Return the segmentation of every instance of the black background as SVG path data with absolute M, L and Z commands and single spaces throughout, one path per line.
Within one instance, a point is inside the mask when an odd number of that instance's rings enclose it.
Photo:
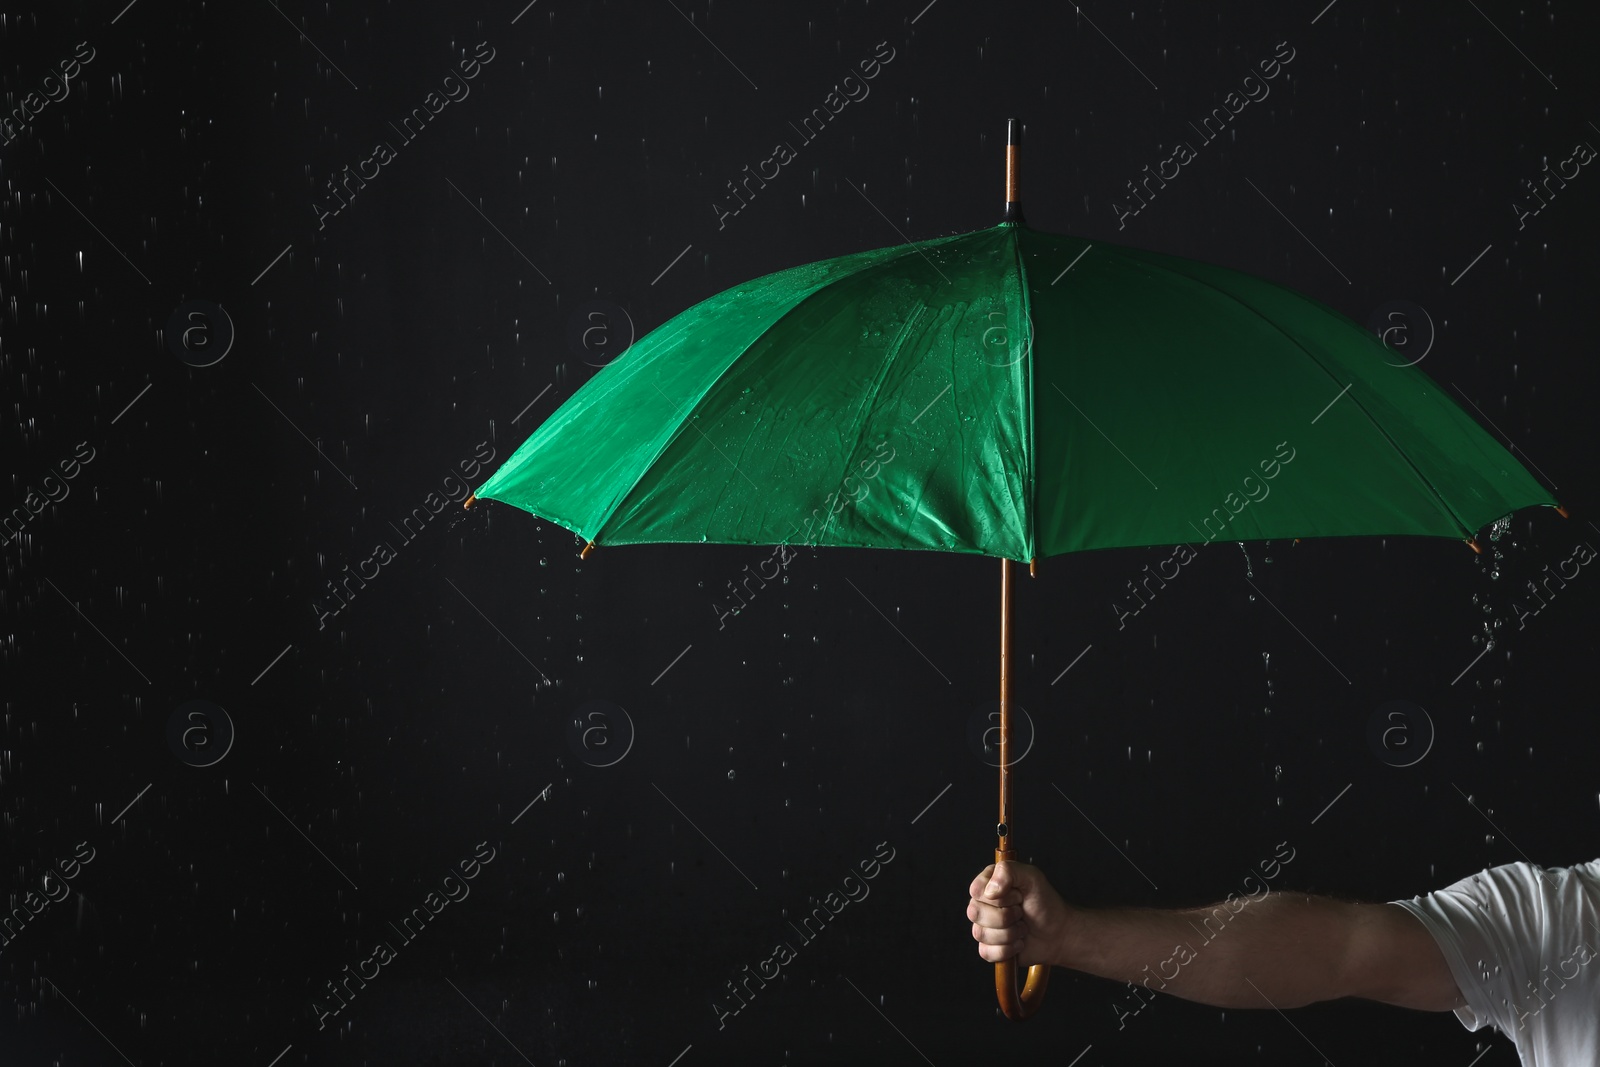
M 1039 734 L 1016 776 L 1016 842 L 1073 901 L 1193 905 L 1223 897 L 1284 841 L 1296 851 L 1276 885 L 1361 899 L 1411 897 L 1500 862 L 1592 859 L 1599 817 L 1590 676 L 1598 579 L 1585 570 L 1519 630 L 1511 590 L 1599 536 L 1593 509 L 1593 249 L 1600 181 L 1589 166 L 1519 230 L 1519 181 L 1599 140 L 1591 22 L 1580 3 L 1108 5 L 808 4 L 228 4 L 113 2 L 13 8 L 0 25 L 8 110 L 87 40 L 95 57 L 0 155 L 0 308 L 8 510 L 87 441 L 96 456 L 4 552 L 3 868 L 11 905 L 81 841 L 96 857 L 1 953 L 5 1063 L 458 1064 L 960 1062 L 984 1053 L 1085 1064 L 1196 1063 L 1515 1063 L 1510 1042 L 1433 1015 L 1358 1002 L 1228 1013 L 1163 997 L 1118 1029 L 1115 984 L 1057 970 L 1043 1013 L 1020 1027 L 1000 1019 L 963 910 L 993 842 L 995 774 L 967 744 L 969 720 L 996 694 L 997 567 L 989 560 L 915 552 L 804 549 L 777 584 L 720 630 L 713 603 L 768 550 L 705 545 L 601 548 L 580 564 L 572 534 L 502 504 L 447 508 L 407 545 L 389 531 L 486 440 L 500 462 L 623 343 L 620 308 L 639 334 L 737 281 L 812 260 L 997 222 L 1005 118 L 1025 122 L 1023 197 L 1030 225 L 1223 263 L 1296 288 L 1361 321 L 1395 299 L 1424 307 L 1438 333 L 1420 366 L 1519 452 L 1572 513 L 1525 512 L 1484 558 L 1453 541 L 1380 539 L 1217 546 L 1119 632 L 1111 603 L 1160 549 L 1051 558 L 1017 585 L 1016 692 Z M 1296 52 L 1280 77 L 1122 230 L 1110 203 L 1283 40 Z M 719 1030 L 711 1002 L 882 841 L 896 858 L 773 983 Z M 321 1030 L 311 1003 L 484 840 L 497 852 L 480 876 Z M 895 57 L 769 187 L 720 229 L 713 204 L 881 41 Z M 238 333 L 225 360 L 197 369 L 174 357 L 166 323 L 190 299 L 222 305 Z M 168 718 L 191 698 L 224 707 L 237 732 L 225 759 L 193 768 L 168 745 Z M 1419 763 L 1394 768 L 1367 743 L 1369 719 L 1391 699 L 1425 707 L 1437 734 Z M 496 57 L 409 145 L 389 130 L 483 41 Z M 591 699 L 624 707 L 634 733 L 620 762 L 569 742 L 567 723 Z M 384 139 L 398 156 L 319 230 L 321 186 Z M 311 603 L 383 539 L 399 555 L 322 629 Z M 588 300 L 605 301 L 612 333 L 574 344 Z

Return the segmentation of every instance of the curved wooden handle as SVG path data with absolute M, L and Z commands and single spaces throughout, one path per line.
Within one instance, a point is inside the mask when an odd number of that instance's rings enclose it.
M 1035 964 L 1028 969 L 1025 985 L 1019 995 L 1015 959 L 1008 959 L 995 964 L 995 980 L 997 996 L 1002 1010 L 1006 1017 L 1014 1021 L 1022 1021 L 1032 1016 L 1042 1004 L 1050 975 L 1050 964 Z
M 995 985 L 998 1001 L 1005 1016 L 1012 1021 L 1022 1021 L 1032 1016 L 1042 1004 L 1050 976 L 1050 964 L 1037 964 L 1028 968 L 1025 985 L 1019 990 L 1015 957 L 995 963 Z M 996 863 L 1013 858 L 1009 851 L 996 849 Z

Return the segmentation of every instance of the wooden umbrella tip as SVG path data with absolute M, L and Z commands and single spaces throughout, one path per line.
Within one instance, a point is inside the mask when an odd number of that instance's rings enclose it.
M 1019 194 L 1019 153 L 1021 128 L 1017 118 L 1008 119 L 1005 155 L 1005 203 L 1004 222 L 1023 223 Z
M 579 558 L 581 560 L 586 558 L 594 546 L 594 542 L 591 540 L 586 543 L 585 547 L 581 550 Z
M 1562 505 L 1556 504 L 1555 509 L 1560 516 L 1564 518 L 1568 518 L 1570 517 L 1568 512 Z
M 469 494 L 469 497 L 464 501 L 463 506 L 464 509 L 469 508 L 476 499 L 475 494 Z
M 1465 542 L 1476 554 L 1481 554 L 1482 550 L 1480 546 L 1477 543 L 1475 539 L 1466 539 Z

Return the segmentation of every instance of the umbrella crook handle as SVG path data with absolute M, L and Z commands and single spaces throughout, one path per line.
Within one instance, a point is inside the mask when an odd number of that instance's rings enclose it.
M 1007 1018 L 1014 1021 L 1022 1021 L 1032 1016 L 1042 1006 L 1052 967 L 1048 964 L 1035 964 L 1027 969 L 1026 980 L 1019 991 L 1016 961 L 1015 957 L 995 963 L 995 988 L 1000 1007 Z M 995 853 L 995 862 L 1011 859 L 1011 851 L 997 849 Z

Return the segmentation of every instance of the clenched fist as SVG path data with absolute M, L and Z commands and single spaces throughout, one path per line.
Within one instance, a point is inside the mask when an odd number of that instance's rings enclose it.
M 972 935 L 979 943 L 979 957 L 992 963 L 1015 957 L 1018 965 L 1024 968 L 1037 964 L 1065 964 L 1067 956 L 1066 942 L 1073 920 L 1073 909 L 1063 901 L 1036 866 L 1009 860 L 983 868 L 969 886 L 970 901 L 965 915 L 973 923 Z

